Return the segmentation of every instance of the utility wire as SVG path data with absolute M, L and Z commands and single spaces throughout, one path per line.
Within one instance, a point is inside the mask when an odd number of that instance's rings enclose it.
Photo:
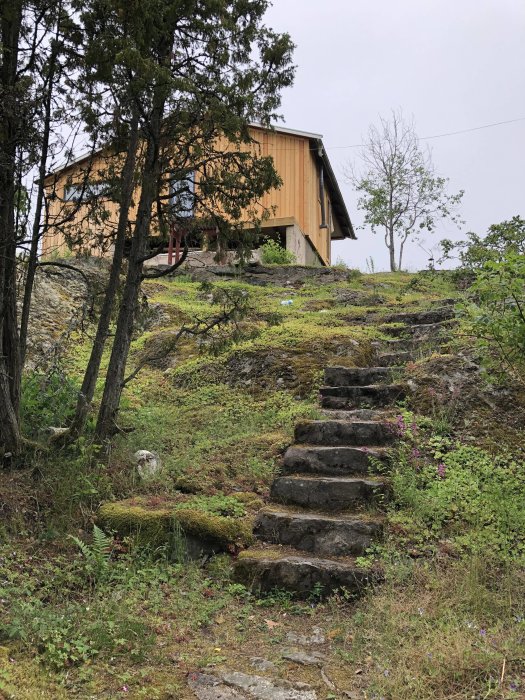
M 512 123 L 523 121 L 525 121 L 525 117 L 521 117 L 515 119 L 507 120 L 480 126 L 467 129 L 423 137 L 419 137 L 419 140 L 428 140 L 451 136 L 475 131 Z M 352 144 L 354 145 L 338 146 L 326 146 L 326 150 L 357 148 L 362 147 L 366 144 Z

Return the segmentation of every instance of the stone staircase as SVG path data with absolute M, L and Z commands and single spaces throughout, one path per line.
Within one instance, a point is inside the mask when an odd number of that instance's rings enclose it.
M 403 365 L 419 356 L 423 347 L 427 351 L 439 348 L 453 320 L 453 306 L 447 303 L 442 308 L 394 314 L 382 318 L 383 323 L 403 325 L 380 326 L 381 331 L 391 338 L 376 342 L 376 366 L 362 368 L 328 367 L 325 371 L 325 385 L 320 388 L 320 399 L 325 420 L 303 421 L 296 426 L 294 444 L 285 452 L 281 473 L 272 484 L 270 495 L 271 503 L 258 514 L 254 529 L 258 544 L 240 553 L 235 565 L 236 579 L 255 589 L 267 591 L 273 588 L 288 589 L 302 596 L 344 588 L 356 596 L 369 584 L 381 578 L 381 572 L 359 567 L 355 560 L 382 534 L 384 520 L 380 505 L 388 497 L 389 485 L 381 467 L 386 461 L 388 449 L 396 439 L 396 431 L 392 420 L 396 401 L 406 396 L 406 384 L 400 380 Z

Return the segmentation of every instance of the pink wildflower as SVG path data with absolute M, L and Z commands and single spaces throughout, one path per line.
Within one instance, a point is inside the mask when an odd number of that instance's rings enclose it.
M 437 473 L 440 478 L 444 478 L 445 476 L 446 470 L 446 466 L 444 463 L 440 463 L 437 467 Z

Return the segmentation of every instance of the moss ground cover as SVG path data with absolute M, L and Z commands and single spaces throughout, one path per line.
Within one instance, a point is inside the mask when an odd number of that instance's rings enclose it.
M 475 445 L 478 421 L 487 404 L 469 407 L 470 424 L 458 426 L 458 411 L 437 412 L 431 401 L 420 407 L 425 416 L 415 443 L 408 435 L 392 466 L 394 500 L 388 512 L 388 538 L 380 549 L 370 552 L 368 559 L 382 558 L 387 581 L 357 604 L 347 601 L 344 591 L 328 600 L 299 603 L 280 591 L 259 600 L 231 580 L 231 556 L 220 556 L 199 567 L 179 561 L 164 538 L 152 535 L 137 544 L 130 531 L 112 535 L 113 526 L 98 520 L 112 539 L 111 549 L 95 568 L 67 535 L 72 534 L 92 546 L 91 536 L 100 506 L 126 519 L 133 512 L 158 532 L 168 527 L 173 537 L 181 528 L 215 528 L 227 542 L 241 544 L 274 476 L 280 454 L 290 441 L 296 421 L 319 416 L 315 393 L 325 364 L 367 365 L 383 314 L 427 306 L 456 293 L 448 278 L 438 275 L 381 274 L 362 275 L 349 272 L 347 280 L 325 285 L 321 279 L 299 286 L 252 286 L 237 282 L 219 282 L 249 292 L 253 311 L 243 321 L 244 336 L 218 350 L 187 341 L 164 363 L 150 363 L 126 389 L 120 423 L 133 430 L 117 438 L 107 459 L 87 439 L 68 451 L 36 452 L 27 471 L 0 474 L 4 518 L 0 538 L 0 696 L 24 700 L 66 698 L 193 698 L 186 685 L 187 674 L 205 667 L 253 672 L 249 658 L 261 655 L 275 663 L 279 677 L 311 683 L 322 700 L 356 697 L 365 700 L 520 698 L 525 692 L 523 657 L 525 588 L 519 538 L 523 471 L 518 449 L 508 457 L 497 456 L 498 444 Z M 171 333 L 193 316 L 210 314 L 210 302 L 197 283 L 181 278 L 145 284 L 151 312 L 134 342 L 131 366 L 147 353 L 160 334 Z M 67 415 L 69 389 L 78 385 L 90 338 L 77 337 L 62 368 L 67 381 L 44 386 L 31 376 L 25 415 L 29 433 L 40 439 L 47 424 L 60 425 Z M 301 668 L 282 659 L 287 633 L 306 634 L 317 624 L 327 634 L 325 674 L 335 686 L 329 687 L 316 668 Z M 131 456 L 138 449 L 156 450 L 164 463 L 160 477 L 149 482 L 138 481 Z M 45 401 L 47 390 L 54 392 L 54 401 Z M 416 423 L 405 413 L 405 425 Z M 463 348 L 460 336 L 453 351 Z

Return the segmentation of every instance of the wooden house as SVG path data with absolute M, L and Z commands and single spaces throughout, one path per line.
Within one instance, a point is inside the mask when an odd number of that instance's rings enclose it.
M 294 254 L 297 264 L 308 265 L 331 265 L 331 241 L 347 238 L 355 239 L 353 227 L 335 175 L 327 155 L 320 135 L 278 127 L 269 129 L 253 124 L 250 128 L 251 135 L 257 144 L 261 155 L 272 156 L 275 167 L 282 180 L 282 187 L 266 192 L 260 204 L 271 214 L 262 222 L 263 234 L 275 239 L 284 247 Z M 87 160 L 87 156 L 48 176 L 47 187 L 52 185 L 55 195 L 49 199 L 48 214 L 49 222 L 62 218 L 68 202 L 75 202 L 82 170 Z M 63 226 L 57 227 L 51 226 L 42 243 L 42 255 L 64 254 L 66 246 Z M 117 204 L 110 202 L 108 206 L 109 216 L 94 225 L 109 228 L 117 223 Z M 71 215 L 68 224 L 83 227 L 94 226 L 93 221 L 84 223 L 82 207 L 77 207 Z M 103 167 L 104 157 L 100 153 L 89 157 L 90 167 L 94 172 Z M 152 259 L 154 263 L 167 262 L 172 253 L 171 249 Z M 103 256 L 107 251 L 93 242 L 89 253 Z M 246 227 L 250 225 L 249 217 L 246 213 Z

